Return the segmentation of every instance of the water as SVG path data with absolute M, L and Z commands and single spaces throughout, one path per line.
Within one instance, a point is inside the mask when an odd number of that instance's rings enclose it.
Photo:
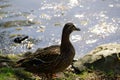
M 60 44 L 61 36 L 62 29 L 65 23 L 69 22 L 73 22 L 76 26 L 80 28 L 82 30 L 79 32 L 73 32 L 70 39 L 74 46 L 76 51 L 76 55 L 75 58 L 78 58 L 84 55 L 88 52 L 95 48 L 97 46 L 101 44 L 110 43 L 120 43 L 120 1 L 118 0 L 23 0 L 0 0 L 0 49 L 2 52 L 9 53 L 15 53 L 15 54 L 28 51 L 33 51 L 33 52 L 38 48 L 42 48 L 47 46 Z M 13 39 L 18 35 L 27 35 L 29 36 L 29 40 L 21 44 L 17 44 L 13 42 Z M 26 46 L 28 46 L 28 41 L 29 41 L 32 46 L 32 49 L 27 49 Z

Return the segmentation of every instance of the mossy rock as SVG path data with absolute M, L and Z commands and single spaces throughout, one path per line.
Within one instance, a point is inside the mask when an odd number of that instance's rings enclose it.
M 120 74 L 120 44 L 105 44 L 100 46 L 99 46 L 93 50 L 89 53 L 84 56 L 84 57 L 80 59 L 76 62 L 73 64 L 73 66 L 77 72 L 78 71 L 81 72 L 87 70 L 97 70 L 102 71 L 106 73 L 113 72 L 115 74 Z

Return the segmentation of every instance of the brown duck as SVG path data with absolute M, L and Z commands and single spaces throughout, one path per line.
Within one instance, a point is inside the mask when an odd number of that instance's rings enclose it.
M 63 29 L 61 43 L 60 47 L 59 45 L 56 45 L 45 48 L 41 49 L 39 49 L 33 54 L 25 58 L 18 61 L 17 63 L 17 67 L 22 67 L 26 68 L 24 69 L 33 73 L 40 74 L 45 74 L 48 80 L 51 80 L 52 76 L 52 74 L 63 71 L 64 70 L 71 64 L 75 55 L 75 51 L 74 48 L 71 43 L 69 39 L 71 32 L 76 31 L 80 31 L 80 29 L 75 27 L 76 26 L 72 23 L 66 23 Z

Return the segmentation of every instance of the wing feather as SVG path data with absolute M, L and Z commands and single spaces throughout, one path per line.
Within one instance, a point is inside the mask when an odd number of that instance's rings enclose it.
M 60 54 L 60 46 L 59 46 L 55 45 L 57 46 L 52 46 L 41 49 L 40 48 L 35 51 L 37 52 L 35 52 L 29 56 L 25 58 L 18 61 L 17 64 L 19 64 L 21 66 L 26 66 L 39 65 L 37 64 L 41 65 L 40 64 L 42 65 L 47 63 L 51 63 L 51 62 L 55 61 Z

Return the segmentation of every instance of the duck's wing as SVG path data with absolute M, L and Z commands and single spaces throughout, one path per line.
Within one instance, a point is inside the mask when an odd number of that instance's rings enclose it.
M 36 52 L 29 56 L 25 58 L 18 61 L 17 63 L 19 66 L 24 65 L 25 66 L 26 65 L 30 65 L 37 64 L 35 65 L 39 64 L 50 63 L 54 61 L 59 57 L 60 53 L 60 46 L 59 46 L 55 45 L 57 46 L 52 46 L 45 48 L 41 49 L 37 49 Z
M 60 54 L 60 46 L 56 45 L 54 46 L 52 46 L 41 49 L 39 49 L 34 53 L 33 57 L 38 58 L 36 59 L 40 59 L 46 62 L 48 62 L 56 59 Z

